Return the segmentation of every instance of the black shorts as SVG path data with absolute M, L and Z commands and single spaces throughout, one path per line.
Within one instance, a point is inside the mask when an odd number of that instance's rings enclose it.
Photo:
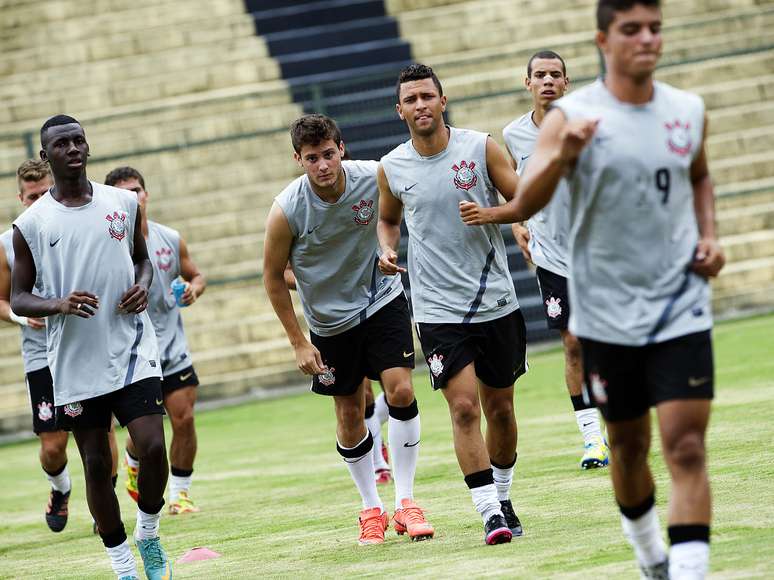
M 56 422 L 58 429 L 69 431 L 84 429 L 100 428 L 109 429 L 112 422 L 112 414 L 117 418 L 121 426 L 125 426 L 134 419 L 147 415 L 164 414 L 161 380 L 157 377 L 150 377 L 134 383 L 115 391 L 93 398 L 56 407 Z
M 526 349 L 526 329 L 522 312 L 518 309 L 511 313 L 491 321 L 476 323 L 417 323 L 418 332 L 425 358 L 430 370 L 431 383 L 434 389 L 443 388 L 450 379 L 470 363 L 474 363 L 477 377 L 487 386 L 497 388 L 508 388 L 527 370 Z
M 387 369 L 400 367 L 414 369 L 414 349 L 409 310 L 406 296 L 402 293 L 356 327 L 336 335 L 323 337 L 310 332 L 312 344 L 320 351 L 323 362 L 328 368 L 328 372 L 312 377 L 311 391 L 319 394 L 333 396 L 343 396 L 355 394 L 364 377 L 378 381 L 382 372 Z
M 541 294 L 548 327 L 560 331 L 567 330 L 570 313 L 570 304 L 568 295 L 567 278 L 540 267 L 536 267 L 536 274 Z
M 32 408 L 33 430 L 36 435 L 45 432 L 52 432 L 57 431 L 54 410 L 53 382 L 49 367 L 44 368 L 27 373 L 26 378 L 30 402 Z
M 193 366 L 189 366 L 189 367 L 168 375 L 164 375 L 162 383 L 162 390 L 165 397 L 170 393 L 176 390 L 186 387 L 197 387 L 199 383 L 198 377 Z
M 642 346 L 627 346 L 610 344 L 581 338 L 584 370 L 584 394 L 598 406 L 607 421 L 622 421 L 641 417 L 653 406 L 666 401 L 682 399 L 712 399 L 714 394 L 714 370 L 711 331 L 703 331 L 659 343 Z

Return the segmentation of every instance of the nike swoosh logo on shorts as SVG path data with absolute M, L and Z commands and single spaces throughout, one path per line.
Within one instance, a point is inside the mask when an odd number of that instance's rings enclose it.
M 414 351 L 413 351 L 409 353 L 403 352 L 403 356 L 404 358 L 408 358 L 414 355 Z
M 163 404 L 163 400 L 160 400 L 156 399 L 156 401 L 155 401 L 157 405 L 157 406 L 161 406 Z
M 414 444 L 404 443 L 404 447 L 408 448 L 417 446 L 420 442 L 420 440 L 417 440 Z
M 700 377 L 702 378 L 689 377 L 688 382 L 689 386 L 692 387 L 698 387 L 710 381 L 710 377 Z
M 51 242 L 50 243 L 50 247 L 54 247 L 61 239 L 61 237 L 56 240 L 57 241 Z
M 193 372 L 189 372 L 188 374 L 184 375 L 180 375 L 180 381 L 184 381 L 190 378 L 193 374 Z

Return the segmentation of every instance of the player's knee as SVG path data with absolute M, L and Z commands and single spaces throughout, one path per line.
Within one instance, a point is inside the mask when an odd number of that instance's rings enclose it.
M 501 404 L 488 406 L 486 414 L 487 423 L 499 426 L 506 426 L 515 424 L 515 415 L 512 401 L 506 401 Z
M 387 396 L 388 404 L 394 407 L 408 407 L 414 400 L 414 393 L 412 385 L 410 381 L 403 381 L 395 385 L 394 385 Z
M 162 433 L 162 436 L 150 436 L 143 440 L 141 444 L 135 441 L 135 447 L 141 462 L 144 461 L 151 463 L 164 462 L 166 459 L 166 450 L 164 438 Z
M 461 397 L 453 401 L 451 408 L 451 416 L 454 424 L 463 427 L 467 427 L 475 425 L 480 422 L 480 408 L 477 400 L 473 398 L 467 398 Z
M 88 479 L 92 481 L 110 481 L 112 473 L 112 460 L 111 456 L 100 453 L 90 453 L 86 452 L 83 457 L 83 461 L 85 473 Z
M 567 359 L 580 365 L 582 358 L 582 351 L 581 344 L 578 338 L 569 333 L 564 333 L 562 337 L 565 355 Z
M 170 418 L 174 432 L 179 433 L 189 433 L 194 430 L 194 417 L 193 408 L 187 408 L 176 413 L 170 414 Z
M 689 432 L 670 441 L 665 441 L 665 454 L 667 462 L 671 465 L 686 471 L 695 471 L 703 469 L 705 464 L 705 449 L 703 437 L 700 433 L 694 432 Z
M 636 434 L 623 437 L 615 437 L 611 439 L 610 444 L 611 453 L 615 462 L 624 469 L 637 467 L 647 461 L 649 449 L 649 437 L 645 435 Z
M 56 462 L 57 459 L 63 459 L 66 457 L 67 435 L 59 433 L 48 433 L 44 436 L 42 435 L 40 439 L 41 445 L 41 454 L 46 458 L 47 462 Z

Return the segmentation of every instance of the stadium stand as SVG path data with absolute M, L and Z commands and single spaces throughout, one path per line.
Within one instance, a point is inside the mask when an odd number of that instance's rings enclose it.
M 325 2 L 266 0 L 65 0 L 43 3 L 26 0 L 0 0 L 0 99 L 0 191 L 0 223 L 4 229 L 18 213 L 13 170 L 24 158 L 37 154 L 37 131 L 44 118 L 63 111 L 82 120 L 91 145 L 90 178 L 100 181 L 115 165 L 132 164 L 147 176 L 151 218 L 179 229 L 212 285 L 203 301 L 183 314 L 203 387 L 202 397 L 234 395 L 299 380 L 290 349 L 259 282 L 264 219 L 273 198 L 298 171 L 291 158 L 286 126 L 303 111 L 321 111 L 340 119 L 350 151 L 357 157 L 375 158 L 407 137 L 393 114 L 395 72 L 413 58 L 435 67 L 450 98 L 450 119 L 456 125 L 488 131 L 500 141 L 502 127 L 531 106 L 522 85 L 526 60 L 536 49 L 552 48 L 567 58 L 575 89 L 598 73 L 599 58 L 592 44 L 594 0 L 554 0 L 548 13 L 538 0 L 332 0 Z M 730 263 L 715 284 L 715 308 L 722 315 L 772 306 L 774 293 L 774 128 L 774 0 L 674 0 L 666 3 L 665 56 L 657 78 L 698 92 L 705 98 L 711 122 L 709 153 L 718 193 L 719 227 Z M 27 427 L 27 400 L 18 348 L 18 328 L 0 326 L 0 431 Z M 516 277 L 524 307 L 536 309 L 532 276 Z M 513 269 L 521 269 L 520 255 L 512 249 Z

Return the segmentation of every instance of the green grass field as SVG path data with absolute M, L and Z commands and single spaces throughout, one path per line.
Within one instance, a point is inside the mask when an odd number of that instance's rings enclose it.
M 402 576 L 414 577 L 637 578 L 631 551 L 623 539 L 606 469 L 587 473 L 578 470 L 579 436 L 562 382 L 563 358 L 557 351 L 532 356 L 530 372 L 518 384 L 519 457 L 512 494 L 526 534 L 509 545 L 483 546 L 481 523 L 459 472 L 452 449 L 448 416 L 442 397 L 430 391 L 424 370 L 416 376 L 416 390 L 422 415 L 423 435 L 415 494 L 437 531 L 435 540 L 414 544 L 390 531 L 384 546 L 360 547 L 356 543 L 359 499 L 334 446 L 334 427 L 331 401 L 309 394 L 201 413 L 197 419 L 200 445 L 192 494 L 203 510 L 198 514 L 162 518 L 162 539 L 173 561 L 193 546 L 207 546 L 223 555 L 216 560 L 174 566 L 176 578 L 212 578 Z M 719 325 L 715 332 L 717 395 L 709 437 L 710 466 L 715 508 L 712 544 L 712 575 L 717 578 L 774 578 L 774 315 Z M 49 532 L 42 517 L 48 488 L 37 463 L 37 442 L 0 447 L 0 578 L 112 578 L 102 543 L 91 534 L 91 520 L 85 503 L 82 470 L 73 441 L 69 447 L 74 485 L 68 526 L 60 535 Z M 658 504 L 664 526 L 668 485 L 657 442 L 652 453 L 658 488 Z M 128 532 L 134 527 L 134 505 L 123 491 L 120 500 Z M 387 507 L 392 508 L 392 487 L 381 491 Z M 119 490 L 126 479 L 121 472 Z

